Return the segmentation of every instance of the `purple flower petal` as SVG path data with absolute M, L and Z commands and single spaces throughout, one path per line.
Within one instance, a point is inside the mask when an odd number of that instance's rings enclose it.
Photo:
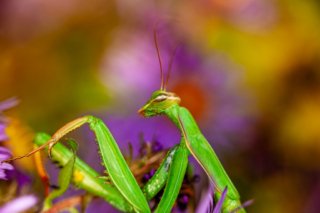
M 17 99 L 13 97 L 13 98 L 8 99 L 4 101 L 0 102 L 0 112 L 11 108 L 17 105 L 18 104 L 18 100 Z
M 13 200 L 5 204 L 4 206 L 0 207 L 0 213 L 14 213 L 23 212 L 29 209 L 34 206 L 37 202 L 37 198 L 33 195 L 27 195 L 20 197 Z
M 223 192 L 220 198 L 213 211 L 213 213 L 220 213 L 221 211 L 222 206 L 226 196 L 227 192 L 227 187 L 226 187 Z
M 5 155 L 11 156 L 11 153 L 9 149 L 8 151 L 8 149 L 4 147 L 0 147 L 0 154 Z
M 4 101 L 0 102 L 0 142 L 8 139 L 8 137 L 5 132 L 6 124 L 7 123 L 3 123 L 3 118 L 1 115 L 2 111 L 6 110 L 16 105 L 18 102 L 16 98 L 11 98 Z M 14 168 L 11 164 L 7 163 L 1 163 L 2 161 L 6 160 L 11 157 L 11 153 L 8 149 L 4 147 L 0 147 L 0 178 L 5 180 L 7 179 L 6 177 L 5 170 L 13 170 Z
M 5 132 L 5 126 L 6 128 L 5 124 L 1 123 L 0 124 L 0 141 L 4 141 L 8 139 L 8 138 Z
M 0 168 L 4 170 L 13 170 L 14 168 L 11 164 L 7 163 L 0 163 Z
M 11 154 L 9 150 L 3 147 L 0 147 L 0 175 L 0 179 L 6 180 L 6 177 L 5 170 L 13 170 L 14 168 L 11 164 L 7 163 L 1 163 L 4 160 L 8 160 L 6 159 L 10 158 Z
M 199 213 L 208 212 L 213 205 L 214 204 L 213 197 L 213 191 L 212 187 L 209 186 L 208 188 L 206 187 L 203 188 L 207 188 L 207 190 L 202 190 L 201 195 L 201 197 L 196 210 L 196 213 Z

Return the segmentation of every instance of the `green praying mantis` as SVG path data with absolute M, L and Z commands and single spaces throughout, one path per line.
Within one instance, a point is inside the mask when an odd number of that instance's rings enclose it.
M 107 184 L 100 178 L 98 173 L 84 162 L 76 156 L 73 162 L 72 182 L 77 186 L 96 196 L 99 196 L 119 210 L 125 212 L 139 212 L 146 213 L 151 212 L 148 202 L 164 188 L 163 195 L 154 212 L 159 212 L 163 213 L 170 212 L 173 207 L 176 200 L 185 175 L 188 162 L 188 156 L 191 154 L 201 166 L 208 176 L 215 189 L 214 195 L 217 202 L 220 199 L 223 191 L 227 188 L 227 193 L 224 198 L 221 212 L 245 212 L 242 206 L 239 194 L 223 167 L 214 151 L 206 139 L 201 132 L 196 122 L 190 112 L 185 108 L 180 106 L 180 99 L 176 94 L 166 91 L 166 86 L 168 77 L 166 83 L 164 80 L 159 50 L 157 42 L 156 33 L 154 33 L 154 38 L 160 65 L 161 77 L 161 85 L 160 90 L 153 92 L 150 98 L 146 103 L 138 112 L 145 117 L 149 117 L 163 115 L 170 119 L 180 131 L 181 135 L 180 143 L 171 148 L 154 175 L 141 189 L 138 184 L 116 142 L 109 130 L 102 120 L 93 116 L 86 116 L 78 118 L 66 124 L 58 130 L 51 136 L 44 133 L 37 134 L 35 138 L 35 143 L 38 147 L 26 155 L 10 159 L 10 161 L 30 156 L 43 149 L 47 149 L 49 157 L 60 164 L 61 166 L 65 166 L 73 156 L 72 152 L 59 142 L 60 139 L 70 132 L 85 124 L 89 124 L 91 130 L 94 132 L 104 166 L 112 184 Z

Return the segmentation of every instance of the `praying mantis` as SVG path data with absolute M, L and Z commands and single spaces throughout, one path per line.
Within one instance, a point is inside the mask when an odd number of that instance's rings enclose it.
M 66 124 L 58 130 L 51 136 L 44 133 L 36 134 L 35 143 L 38 147 L 26 155 L 10 159 L 10 161 L 30 156 L 43 149 L 47 149 L 49 157 L 60 164 L 62 166 L 66 166 L 73 153 L 58 141 L 67 134 L 85 124 L 89 125 L 90 129 L 94 132 L 101 156 L 103 164 L 107 172 L 112 184 L 106 184 L 103 180 L 98 178 L 99 174 L 79 158 L 75 157 L 73 168 L 72 182 L 77 186 L 85 190 L 94 195 L 101 197 L 120 211 L 129 212 L 138 212 L 147 213 L 151 212 L 148 201 L 152 199 L 160 190 L 164 188 L 163 195 L 154 212 L 159 213 L 163 213 L 170 212 L 176 200 L 185 175 L 188 162 L 188 156 L 191 154 L 196 160 L 206 173 L 214 187 L 215 191 L 214 193 L 216 202 L 223 196 L 222 212 L 245 212 L 240 201 L 240 195 L 227 174 L 214 151 L 202 133 L 190 112 L 185 108 L 180 106 L 180 99 L 176 94 L 166 91 L 166 86 L 168 79 L 169 73 L 165 83 L 163 75 L 160 53 L 157 42 L 156 33 L 154 33 L 154 38 L 160 65 L 161 77 L 161 85 L 160 89 L 152 93 L 151 97 L 141 108 L 138 112 L 145 117 L 149 117 L 161 115 L 170 119 L 179 130 L 181 134 L 181 138 L 180 143 L 171 148 L 154 175 L 141 189 L 138 184 L 118 146 L 110 131 L 100 118 L 92 116 L 84 116 L 76 119 Z

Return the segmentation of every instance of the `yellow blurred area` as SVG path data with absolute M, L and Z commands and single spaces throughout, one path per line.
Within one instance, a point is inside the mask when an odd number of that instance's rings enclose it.
M 302 97 L 297 102 L 292 104 L 288 110 L 284 112 L 283 119 L 279 120 L 278 137 L 277 144 L 274 144 L 275 147 L 281 148 L 281 152 L 286 153 L 285 156 L 286 160 L 304 167 L 309 168 L 319 169 L 320 153 L 320 96 L 309 96 Z
M 12 152 L 13 157 L 14 156 L 21 156 L 29 152 L 34 148 L 33 143 L 34 136 L 34 132 L 20 120 L 16 118 L 10 118 L 9 123 L 8 121 L 9 124 L 6 129 L 6 134 L 8 135 L 9 139 L 8 141 L 5 141 L 5 146 L 9 148 Z M 30 172 L 35 171 L 35 164 L 34 159 L 31 155 L 31 157 L 20 159 L 22 160 L 15 161 L 15 165 L 22 170 L 26 172 Z
M 298 176 L 294 174 L 286 173 L 282 173 L 264 179 L 263 181 L 259 182 L 255 185 L 253 194 L 254 200 L 254 204 L 250 207 L 250 211 L 255 212 L 267 213 L 272 212 L 300 212 L 300 210 L 304 208 L 304 204 L 301 201 L 300 197 L 304 197 L 308 194 L 305 191 L 303 186 L 304 184 Z

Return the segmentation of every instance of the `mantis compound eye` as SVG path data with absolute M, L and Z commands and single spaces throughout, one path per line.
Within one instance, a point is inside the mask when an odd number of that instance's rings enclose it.
M 169 97 L 166 95 L 161 95 L 159 96 L 154 99 L 154 102 L 161 102 L 167 99 Z

